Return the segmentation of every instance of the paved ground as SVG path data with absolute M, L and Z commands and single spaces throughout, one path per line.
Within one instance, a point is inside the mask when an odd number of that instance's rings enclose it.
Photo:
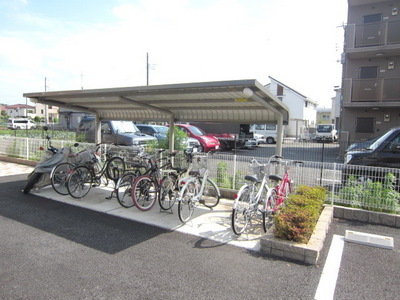
M 86 196 L 82 199 L 75 199 L 69 196 L 64 196 L 55 192 L 51 186 L 43 188 L 39 190 L 32 190 L 33 194 L 50 199 L 76 206 L 143 223 L 160 227 L 166 229 L 185 233 L 244 248 L 255 251 L 260 251 L 260 237 L 264 234 L 261 222 L 247 233 L 241 236 L 237 236 L 232 233 L 230 219 L 233 201 L 222 198 L 220 204 L 216 207 L 212 209 L 200 206 L 196 208 L 191 221 L 186 224 L 182 224 L 178 217 L 176 204 L 171 211 L 164 212 L 160 210 L 157 203 L 150 211 L 146 212 L 140 211 L 134 207 L 128 209 L 121 207 L 116 198 L 108 199 L 112 192 L 112 185 L 110 182 L 110 187 L 92 188 Z M 32 171 L 32 167 L 0 161 L 0 176 L 14 175 L 28 173 Z
M 95 189 L 90 192 L 94 197 L 81 200 L 56 199 L 51 189 L 44 189 L 40 193 L 25 195 L 19 192 L 26 182 L 26 175 L 33 168 L 0 162 L 0 299 L 314 299 L 321 278 L 327 275 L 333 278 L 332 274 L 324 274 L 328 254 L 341 259 L 337 282 L 333 280 L 335 295 L 323 294 L 320 299 L 400 299 L 400 250 L 398 244 L 400 233 L 399 229 L 342 220 L 333 220 L 318 265 L 309 266 L 268 257 L 247 249 L 257 249 L 257 240 L 261 233 L 255 233 L 233 243 L 235 239 L 229 231 L 229 202 L 213 211 L 199 209 L 195 219 L 189 224 L 181 226 L 177 214 L 160 213 L 156 208 L 149 212 L 138 212 L 134 208 L 126 209 L 116 207 L 117 201 L 103 199 L 111 192 Z M 347 229 L 393 237 L 395 242 L 395 250 L 389 250 L 350 243 L 345 243 L 340 257 L 331 250 L 334 236 L 342 236 Z M 217 223 L 212 228 L 199 222 L 203 217 Z M 146 223 L 161 221 L 161 225 L 152 226 Z M 102 207 L 101 213 L 93 211 L 93 207 Z M 209 233 L 216 228 L 216 234 Z M 192 234 L 182 234 L 178 231 L 186 232 Z

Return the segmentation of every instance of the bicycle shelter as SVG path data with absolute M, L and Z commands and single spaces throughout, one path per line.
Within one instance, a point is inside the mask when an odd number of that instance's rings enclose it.
M 22 95 L 35 103 L 40 103 L 89 113 L 95 115 L 96 125 L 95 143 L 101 143 L 101 129 L 100 125 L 102 120 L 156 121 L 169 122 L 171 129 L 175 122 L 207 122 L 253 124 L 277 124 L 278 132 L 276 151 L 277 156 L 282 154 L 283 127 L 290 120 L 287 106 L 255 79 L 249 80 L 241 80 L 206 82 L 175 84 L 130 87 L 78 90 L 26 93 Z M 170 139 L 170 150 L 174 149 L 173 130 Z

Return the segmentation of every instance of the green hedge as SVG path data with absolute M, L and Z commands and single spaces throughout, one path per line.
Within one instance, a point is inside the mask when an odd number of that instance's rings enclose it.
M 275 227 L 274 232 L 275 237 L 301 243 L 307 243 L 313 232 L 323 208 L 324 201 L 327 195 L 327 191 L 321 187 L 299 186 L 294 194 L 291 194 L 286 201 L 284 206 L 277 213 L 274 220 Z

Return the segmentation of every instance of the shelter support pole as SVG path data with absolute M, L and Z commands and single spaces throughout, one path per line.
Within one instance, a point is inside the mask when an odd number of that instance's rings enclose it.
M 95 128 L 94 132 L 95 136 L 95 143 L 96 145 L 101 143 L 101 122 L 99 118 L 98 114 L 95 114 Z
M 169 151 L 171 154 L 174 150 L 174 140 L 175 142 L 174 135 L 175 135 L 174 130 L 174 124 L 175 120 L 173 115 L 171 115 L 169 119 L 169 129 L 170 127 L 169 134 Z
M 277 136 L 276 151 L 276 155 L 282 156 L 282 152 L 283 132 L 283 113 L 276 108 L 266 102 L 256 94 L 252 92 L 246 91 L 244 91 L 245 96 L 246 96 L 253 99 L 261 104 L 273 112 L 274 112 L 277 118 Z
M 280 114 L 278 114 L 277 127 L 277 132 L 276 151 L 276 155 L 281 156 L 282 156 L 283 138 L 283 116 Z

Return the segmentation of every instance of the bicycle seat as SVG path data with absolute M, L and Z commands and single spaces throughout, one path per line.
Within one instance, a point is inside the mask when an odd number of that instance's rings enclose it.
M 172 169 L 178 172 L 179 173 L 185 173 L 187 170 L 187 168 L 173 167 Z
M 277 175 L 270 175 L 269 178 L 270 180 L 277 181 L 278 182 L 283 180 L 282 177 L 281 177 Z
M 194 177 L 199 176 L 200 176 L 200 172 L 196 170 L 197 171 L 191 171 L 190 170 L 189 175 Z
M 246 178 L 244 179 L 249 181 L 261 183 L 261 181 L 257 176 L 253 175 L 247 175 L 244 177 Z

